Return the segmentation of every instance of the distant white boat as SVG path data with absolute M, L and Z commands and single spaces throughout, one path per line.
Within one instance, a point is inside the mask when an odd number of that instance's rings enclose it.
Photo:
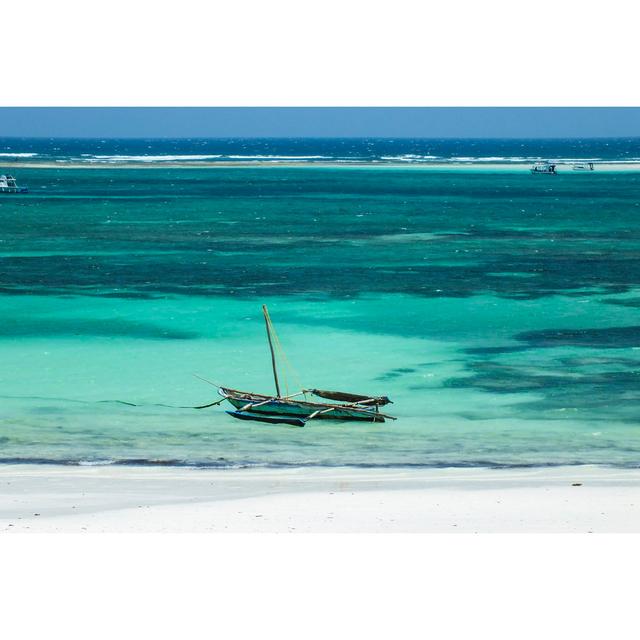
M 547 174 L 556 175 L 556 164 L 551 163 L 547 162 L 540 162 L 542 163 L 537 163 L 529 169 L 532 174 Z
M 573 164 L 572 169 L 578 171 L 592 171 L 594 170 L 594 166 L 592 162 L 587 162 L 589 163 L 577 163 Z
M 28 193 L 28 188 L 17 185 L 16 179 L 10 175 L 0 175 L 0 193 Z

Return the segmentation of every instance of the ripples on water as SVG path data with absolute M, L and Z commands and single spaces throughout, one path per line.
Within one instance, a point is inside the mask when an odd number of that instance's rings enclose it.
M 531 176 L 523 172 L 468 172 L 280 167 L 231 169 L 20 169 L 19 179 L 31 187 L 31 194 L 0 199 L 1 408 L 0 457 L 2 461 L 230 466 L 334 465 L 383 466 L 508 466 L 595 463 L 635 466 L 640 452 L 637 423 L 640 329 L 638 314 L 640 176 L 632 172 Z M 191 376 L 193 372 L 236 387 L 270 391 L 270 372 L 259 308 L 266 301 L 288 355 L 306 384 L 391 395 L 399 421 L 382 425 L 311 423 L 303 429 L 236 423 L 219 407 L 199 412 L 153 406 L 203 403 L 216 392 Z M 132 407 L 102 402 L 120 399 L 144 406 Z

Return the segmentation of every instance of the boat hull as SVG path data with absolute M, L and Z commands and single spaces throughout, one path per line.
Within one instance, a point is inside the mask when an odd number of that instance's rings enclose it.
M 385 422 L 385 418 L 374 410 L 366 408 L 349 407 L 331 404 L 271 398 L 260 394 L 254 394 L 221 388 L 220 393 L 238 410 L 244 410 L 254 414 L 290 417 L 304 419 L 308 419 L 312 414 L 316 414 L 313 419 L 335 420 L 344 421 Z

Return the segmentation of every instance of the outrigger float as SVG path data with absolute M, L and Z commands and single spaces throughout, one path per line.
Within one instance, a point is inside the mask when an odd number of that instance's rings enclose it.
M 234 407 L 235 411 L 226 411 L 234 418 L 274 424 L 286 424 L 302 428 L 310 420 L 316 419 L 381 423 L 388 419 L 393 420 L 397 418 L 381 412 L 379 408 L 392 402 L 387 396 L 368 396 L 342 392 L 317 389 L 305 389 L 290 395 L 282 395 L 277 369 L 275 348 L 282 350 L 270 318 L 266 305 L 262 305 L 265 320 L 276 392 L 275 396 L 247 392 L 219 386 L 219 394 Z M 335 401 L 335 403 L 318 402 L 307 399 L 309 395 Z

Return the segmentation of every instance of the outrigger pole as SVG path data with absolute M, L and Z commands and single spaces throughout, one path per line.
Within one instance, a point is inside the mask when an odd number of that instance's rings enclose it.
M 262 308 L 265 319 L 267 333 L 272 362 L 273 373 L 277 395 L 277 399 L 281 397 L 278 377 L 277 372 L 275 355 L 272 341 L 271 332 L 271 323 L 267 307 L 266 305 L 262 305 Z

